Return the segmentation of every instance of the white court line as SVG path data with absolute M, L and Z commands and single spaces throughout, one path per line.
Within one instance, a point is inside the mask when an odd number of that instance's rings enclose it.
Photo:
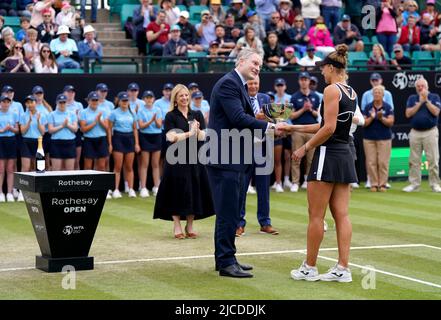
M 430 282 L 425 281 L 401 275 L 389 272 L 378 269 L 360 265 L 352 263 L 349 263 L 350 266 L 356 267 L 362 269 L 368 270 L 383 274 L 402 279 L 418 283 L 437 288 L 441 288 L 441 285 Z M 336 262 L 339 260 L 335 259 L 322 256 L 319 255 L 318 257 L 325 260 Z
M 434 246 L 430 245 L 423 244 L 422 246 L 429 248 L 440 250 L 441 250 L 441 247 Z
M 164 261 L 187 260 L 198 259 L 213 258 L 213 255 L 200 255 L 198 256 L 186 256 L 174 257 L 152 258 L 141 259 L 121 260 L 99 261 L 95 262 L 95 265 L 120 264 L 131 263 L 147 262 Z M 381 249 L 396 248 L 403 248 L 422 247 L 427 245 L 421 244 L 403 244 L 401 245 L 389 245 L 369 246 L 351 247 L 351 250 Z M 244 256 L 265 255 L 278 254 L 301 253 L 305 253 L 307 249 L 300 249 L 298 250 L 291 250 L 275 251 L 261 252 L 239 253 L 235 256 Z M 29 270 L 36 269 L 33 267 L 20 267 L 16 268 L 10 268 L 0 269 L 0 272 L 16 271 Z M 339 248 L 324 248 L 319 251 L 337 251 Z

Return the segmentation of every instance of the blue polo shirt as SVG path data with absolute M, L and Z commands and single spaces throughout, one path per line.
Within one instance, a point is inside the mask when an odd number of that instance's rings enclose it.
M 138 107 L 138 110 L 145 105 L 144 101 L 140 99 L 137 98 L 135 101 L 130 101 L 129 99 L 129 104 L 131 111 L 135 113 L 138 111 L 136 110 Z
M 205 100 L 203 100 L 200 107 L 196 107 L 193 101 L 191 103 L 191 110 L 197 111 L 201 111 L 204 116 L 205 116 L 206 113 L 209 113 L 210 109 L 209 103 Z
M 99 109 L 104 110 L 108 112 L 110 114 L 115 108 L 114 104 L 112 102 L 108 100 L 105 100 L 96 107 Z
M 170 108 L 170 100 L 168 100 L 163 97 L 161 97 L 161 98 L 155 101 L 153 105 L 154 107 L 158 107 L 160 109 L 163 116 L 163 119 L 165 119 L 165 115 L 169 112 Z M 164 129 L 164 125 L 163 123 L 162 129 Z
M 10 106 L 9 109 L 10 110 L 18 114 L 19 118 L 21 115 L 24 111 L 23 105 L 19 102 L 15 101 L 12 101 Z
M 411 127 L 417 130 L 426 130 L 438 125 L 438 117 L 433 115 L 428 109 L 425 102 L 422 105 L 415 115 L 410 119 Z M 428 100 L 437 107 L 441 110 L 441 105 L 440 96 L 437 94 L 429 93 Z M 419 100 L 419 95 L 415 94 L 409 97 L 407 101 L 407 108 L 413 107 Z
M 133 132 L 133 123 L 137 121 L 136 116 L 135 114 L 128 109 L 124 112 L 121 108 L 117 108 L 111 112 L 109 117 L 109 121 L 113 123 L 113 130 L 116 131 L 124 133 L 129 133 Z
M 101 110 L 97 108 L 94 110 L 88 106 L 87 108 L 80 111 L 78 117 L 80 122 L 81 121 L 85 121 L 87 126 L 94 122 L 97 116 L 101 111 L 102 114 L 100 118 L 104 120 L 109 118 L 110 112 L 109 112 L 105 110 Z M 92 129 L 87 132 L 83 133 L 83 136 L 87 138 L 95 138 L 104 137 L 107 135 L 106 130 L 100 125 L 102 124 L 97 123 Z
M 15 125 L 19 120 L 18 114 L 8 109 L 8 111 L 6 112 L 0 110 L 0 127 L 1 129 L 5 128 L 8 124 L 11 126 L 15 126 Z M 15 133 L 9 130 L 8 131 L 0 133 L 0 137 L 11 137 L 15 136 Z
M 289 103 L 291 100 L 291 95 L 290 95 L 286 93 L 285 93 L 283 97 L 279 98 L 277 94 L 275 94 L 275 98 L 274 102 L 277 103 Z
M 67 104 L 66 103 L 66 107 L 67 111 L 72 112 L 76 115 L 78 115 L 79 112 L 84 109 L 84 107 L 81 102 L 75 101 L 71 102 L 73 103 Z
M 161 110 L 157 107 L 153 106 L 151 108 L 144 106 L 138 110 L 137 119 L 143 121 L 143 122 L 147 122 L 151 120 L 154 114 L 156 114 L 156 119 L 162 119 L 162 114 Z M 155 123 L 156 122 L 152 122 L 148 127 L 138 130 L 142 133 L 149 134 L 160 134 L 162 131 L 161 127 L 158 128 Z
M 297 111 L 303 108 L 305 101 L 309 100 L 311 103 L 314 111 L 318 111 L 320 104 L 320 97 L 314 91 L 310 91 L 309 95 L 305 95 L 300 91 L 298 91 L 293 94 L 291 98 L 291 102 L 293 106 L 294 111 Z M 313 116 L 312 112 L 304 112 L 299 118 L 291 120 L 293 124 L 299 124 L 303 125 L 312 124 L 317 124 L 317 118 Z
M 41 114 L 43 117 L 43 115 L 46 116 L 46 122 L 45 129 L 47 133 L 48 131 L 48 125 L 47 121 L 49 120 L 48 117 L 50 113 L 43 104 L 37 104 L 36 107 L 37 112 Z
M 28 122 L 31 117 L 31 122 L 29 127 L 27 131 L 23 134 L 21 135 L 25 138 L 34 139 L 36 139 L 42 135 L 38 127 L 37 118 L 37 116 L 38 112 L 37 112 L 33 115 L 31 114 L 29 110 L 28 110 L 22 114 L 20 118 L 20 125 L 25 126 Z M 46 114 L 40 113 L 40 124 L 44 125 L 45 127 L 47 124 L 47 118 Z
M 77 116 L 71 112 L 67 111 L 61 111 L 57 109 L 50 113 L 48 117 L 48 123 L 56 127 L 62 125 L 67 117 L 69 124 L 73 124 L 73 123 L 77 122 Z M 69 128 L 65 127 L 60 130 L 52 134 L 51 137 L 52 140 L 70 140 L 75 139 L 76 135 Z
M 388 140 L 392 138 L 392 129 L 386 126 L 376 117 L 375 117 L 369 126 L 365 127 L 363 131 L 364 139 L 371 140 Z M 380 110 L 383 110 L 383 116 L 387 117 L 394 114 L 392 107 L 387 103 L 383 101 L 383 105 Z M 376 115 L 379 110 L 376 110 L 374 106 L 373 102 L 366 105 L 365 109 L 362 111 L 363 115 L 369 117 L 372 109 L 374 109 Z

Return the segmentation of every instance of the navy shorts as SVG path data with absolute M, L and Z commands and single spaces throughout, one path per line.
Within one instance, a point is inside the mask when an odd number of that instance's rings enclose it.
M 50 150 L 50 154 L 51 158 L 58 159 L 75 159 L 76 157 L 76 148 L 75 139 L 67 140 L 62 140 L 54 139 L 56 140 L 51 140 Z
M 90 138 L 84 137 L 83 146 L 83 154 L 84 158 L 93 159 L 97 159 L 106 157 L 109 155 L 107 138 L 105 135 L 104 137 Z
M 134 136 L 133 132 L 127 133 L 119 132 L 114 130 L 112 138 L 112 143 L 113 151 L 124 153 L 128 153 L 135 152 L 135 143 Z
M 43 148 L 45 152 L 46 153 L 50 153 L 51 139 L 51 134 L 47 132 L 43 135 Z
M 83 133 L 79 129 L 76 133 L 75 144 L 76 142 L 76 147 L 81 147 L 83 143 Z
M 162 141 L 162 135 L 161 133 L 155 134 L 148 134 L 140 132 L 139 133 L 139 138 L 141 151 L 152 152 L 157 151 L 161 151 Z
M 274 142 L 274 146 L 283 146 L 283 139 L 281 138 L 277 138 L 279 139 L 275 139 Z
M 35 158 L 36 153 L 38 145 L 38 139 L 28 138 L 23 138 L 22 140 L 20 152 L 21 153 L 21 157 L 26 158 Z
M 290 136 L 282 138 L 283 149 L 284 148 L 286 150 L 291 150 L 292 148 L 292 138 L 293 137 Z
M 11 136 L 13 137 L 0 137 L 0 159 L 16 159 L 17 157 L 17 140 L 15 136 Z

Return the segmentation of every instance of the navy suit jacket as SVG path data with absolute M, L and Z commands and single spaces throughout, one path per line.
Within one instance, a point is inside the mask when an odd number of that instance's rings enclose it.
M 265 131 L 267 127 L 267 122 L 255 119 L 253 110 L 249 96 L 238 74 L 233 70 L 225 75 L 217 82 L 213 88 L 210 103 L 209 126 L 208 128 L 212 130 L 216 133 L 216 137 L 208 136 L 210 145 L 217 144 L 219 153 L 217 155 L 211 152 L 209 156 L 209 165 L 225 170 L 244 172 L 249 164 L 246 164 L 244 160 L 244 151 L 243 144 L 240 149 L 239 163 L 232 163 L 232 148 L 230 142 L 229 161 L 226 165 L 221 163 L 221 155 L 223 152 L 221 149 L 221 143 L 222 139 L 221 130 L 225 129 L 229 130 L 236 129 L 240 131 L 243 129 L 249 129 L 253 130 L 258 129 Z
M 267 94 L 262 93 L 258 93 L 257 95 L 257 99 L 260 107 L 261 109 L 264 104 L 268 104 L 271 103 L 270 98 Z

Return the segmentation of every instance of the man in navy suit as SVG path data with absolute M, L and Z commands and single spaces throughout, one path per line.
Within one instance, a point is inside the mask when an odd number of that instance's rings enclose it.
M 255 163 L 251 171 L 249 176 L 246 177 L 244 190 L 247 189 L 253 175 L 255 180 L 257 195 L 257 204 L 258 202 L 257 215 L 258 221 L 261 227 L 259 232 L 268 234 L 277 235 L 278 231 L 272 227 L 271 220 L 269 215 L 270 211 L 269 191 L 270 185 L 270 173 L 266 174 L 260 174 L 256 172 L 256 168 L 265 167 L 267 163 Z M 259 93 L 260 81 L 259 77 L 256 78 L 247 82 L 248 86 L 248 91 L 256 119 L 262 120 L 266 119 L 261 110 L 263 105 L 271 103 L 269 95 Z M 245 218 L 246 210 L 246 195 L 244 195 L 244 200 L 241 212 L 241 218 L 236 233 L 236 237 L 239 237 L 245 234 L 245 228 L 246 222 Z M 266 145 L 264 141 L 258 140 L 254 142 L 256 147 L 261 147 L 263 157 L 266 157 Z
M 207 170 L 213 197 L 216 216 L 215 235 L 215 254 L 216 270 L 220 270 L 218 275 L 239 278 L 254 277 L 248 271 L 253 268 L 248 265 L 240 264 L 236 259 L 235 234 L 239 221 L 244 198 L 244 181 L 252 167 L 252 163 L 247 163 L 246 159 L 249 154 L 245 154 L 245 150 L 250 150 L 250 146 L 243 143 L 238 149 L 231 145 L 231 137 L 224 138 L 225 131 L 230 132 L 247 130 L 260 130 L 265 133 L 268 129 L 275 129 L 277 134 L 283 125 L 274 125 L 255 118 L 247 88 L 247 81 L 258 77 L 262 63 L 262 59 L 258 52 L 252 49 L 244 48 L 238 55 L 235 69 L 222 77 L 213 87 L 210 104 L 211 108 L 209 117 L 208 138 L 210 145 L 217 144 L 219 152 L 210 152 Z M 229 150 L 220 149 L 226 145 Z M 233 150 L 240 154 L 233 154 Z M 228 158 L 224 157 L 228 151 Z

